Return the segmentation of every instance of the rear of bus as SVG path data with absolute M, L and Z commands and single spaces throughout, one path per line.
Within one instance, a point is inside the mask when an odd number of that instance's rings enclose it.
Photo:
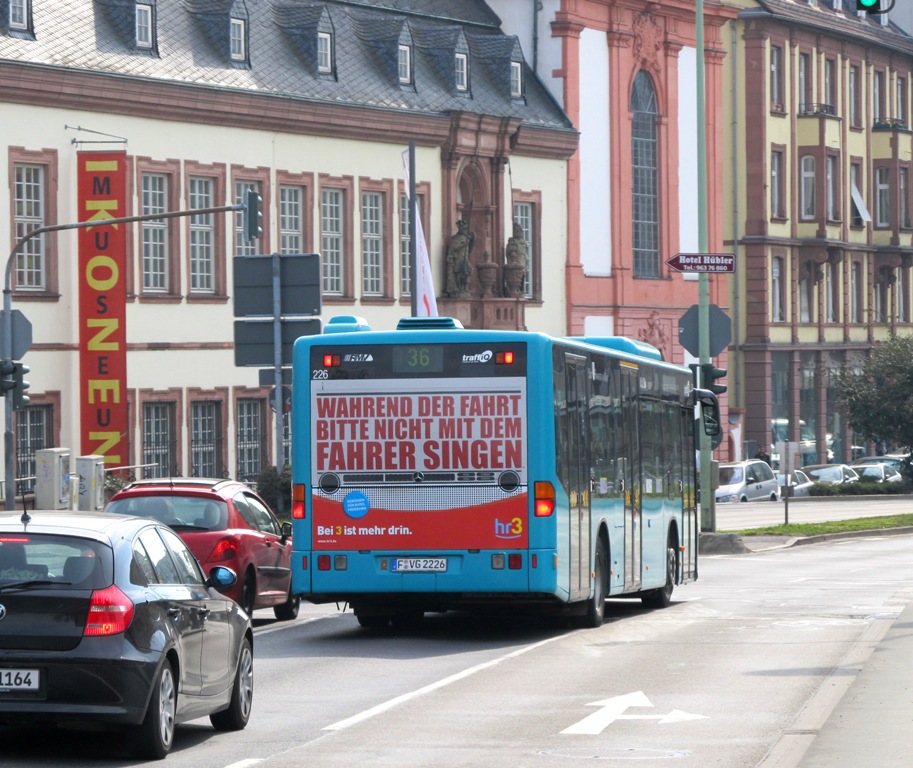
M 293 590 L 313 602 L 346 602 L 365 626 L 476 602 L 522 598 L 540 588 L 554 591 L 554 528 L 545 522 L 554 509 L 552 485 L 540 483 L 540 526 L 532 509 L 529 469 L 530 444 L 543 437 L 530 432 L 529 413 L 536 407 L 551 418 L 551 401 L 535 403 L 527 378 L 536 335 L 463 330 L 447 318 L 403 320 L 395 332 L 330 333 L 296 340 L 294 357 L 293 432 Z M 408 330 L 418 325 L 440 326 L 440 330 Z M 545 580 L 541 588 L 534 573 L 538 567 Z

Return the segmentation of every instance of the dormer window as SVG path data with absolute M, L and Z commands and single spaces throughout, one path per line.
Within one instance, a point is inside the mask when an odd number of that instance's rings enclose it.
M 142 3 L 136 4 L 136 44 L 138 48 L 145 49 L 151 49 L 153 45 L 153 9 L 151 5 Z
M 232 61 L 246 61 L 247 57 L 247 33 L 245 20 L 236 18 L 231 18 L 230 23 L 230 54 Z
M 510 70 L 511 76 L 510 89 L 512 98 L 521 98 L 523 94 L 522 71 L 522 67 L 521 62 L 512 61 Z
M 29 24 L 30 0 L 9 0 L 9 28 L 12 30 L 29 30 Z
M 398 50 L 398 79 L 400 84 L 410 84 L 412 81 L 412 50 L 410 46 L 406 45 L 399 45 Z
M 317 50 L 318 72 L 326 74 L 332 73 L 332 37 L 329 33 L 319 32 L 317 42 Z
M 464 53 L 455 53 L 455 86 L 458 91 L 468 91 L 468 56 Z

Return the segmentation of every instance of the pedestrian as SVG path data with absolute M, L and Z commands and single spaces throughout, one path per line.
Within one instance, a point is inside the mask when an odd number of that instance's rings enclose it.
M 767 450 L 766 446 L 761 445 L 753 458 L 758 459 L 765 461 L 770 467 L 772 463 L 771 457 Z

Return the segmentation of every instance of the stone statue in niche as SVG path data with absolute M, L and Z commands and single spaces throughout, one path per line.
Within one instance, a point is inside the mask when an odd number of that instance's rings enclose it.
M 646 327 L 641 328 L 638 334 L 639 340 L 650 344 L 659 349 L 664 360 L 668 359 L 667 354 L 668 336 L 659 312 L 653 311 L 648 318 L 646 322 Z
M 447 270 L 446 291 L 448 298 L 469 298 L 468 286 L 471 269 L 470 254 L 474 241 L 474 235 L 469 229 L 468 223 L 461 218 L 457 223 L 457 233 L 451 238 L 447 251 Z
M 505 250 L 506 261 L 505 270 L 505 295 L 514 298 L 523 296 L 523 284 L 528 264 L 528 242 L 524 239 L 521 225 L 516 221 L 513 226 L 513 234 L 508 240 Z

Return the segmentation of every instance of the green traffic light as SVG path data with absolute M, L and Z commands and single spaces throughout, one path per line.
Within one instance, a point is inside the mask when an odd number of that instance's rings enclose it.
M 879 4 L 880 0 L 857 0 L 857 4 L 864 9 L 868 9 L 874 7 L 875 7 Z

